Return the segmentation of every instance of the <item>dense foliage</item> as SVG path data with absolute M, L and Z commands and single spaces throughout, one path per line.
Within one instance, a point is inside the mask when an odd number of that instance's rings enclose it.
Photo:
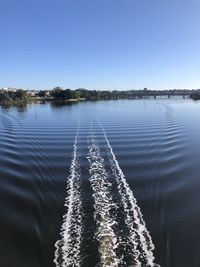
M 95 90 L 79 89 L 73 90 L 69 89 L 63 90 L 58 87 L 55 87 L 51 92 L 51 96 L 52 96 L 56 99 L 62 100 L 75 99 L 79 99 L 81 98 L 89 100 L 97 100 L 126 99 L 139 98 L 143 96 L 144 93 L 143 90 L 120 91 L 113 90 L 115 91 Z
M 159 95 L 168 95 L 169 97 L 172 95 L 190 95 L 194 91 L 192 90 L 163 90 L 159 91 L 153 90 L 127 90 L 119 91 L 115 90 L 111 91 L 101 90 L 102 91 L 98 90 L 76 89 L 77 90 L 66 89 L 64 90 L 59 87 L 55 87 L 51 92 L 51 96 L 56 99 L 63 100 L 74 99 L 78 99 L 83 98 L 89 100 L 108 100 L 125 99 L 129 99 L 142 98 L 146 96 L 150 96 L 155 97 Z
M 22 102 L 22 101 L 26 100 L 27 96 L 26 92 L 22 90 L 19 90 L 15 92 L 6 92 L 0 93 L 0 104 L 10 104 L 18 102 Z

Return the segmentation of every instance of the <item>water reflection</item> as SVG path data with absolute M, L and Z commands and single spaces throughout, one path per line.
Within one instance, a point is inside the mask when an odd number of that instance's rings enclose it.
M 79 102 L 77 101 L 72 102 L 74 101 L 67 101 L 57 100 L 55 101 L 51 101 L 50 104 L 52 108 L 61 108 L 65 106 L 69 106 L 69 107 L 76 104 L 79 104 Z

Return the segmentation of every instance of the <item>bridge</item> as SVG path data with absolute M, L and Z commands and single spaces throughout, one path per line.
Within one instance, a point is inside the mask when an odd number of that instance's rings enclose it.
M 189 98 L 191 95 L 195 90 L 159 90 L 147 90 L 146 88 L 143 90 L 132 90 L 127 92 L 129 100 L 130 99 L 141 98 L 147 98 L 151 97 L 151 98 L 164 97 L 164 96 L 168 98 L 174 97 L 177 96 L 181 96 L 184 98 Z

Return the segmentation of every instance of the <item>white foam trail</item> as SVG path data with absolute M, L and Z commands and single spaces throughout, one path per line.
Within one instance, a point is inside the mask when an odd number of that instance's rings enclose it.
M 95 213 L 95 217 L 97 225 L 97 231 L 96 235 L 99 243 L 100 265 L 102 267 L 115 267 L 119 266 L 119 260 L 116 253 L 116 250 L 118 246 L 117 239 L 113 227 L 116 223 L 114 219 L 111 214 L 111 210 L 114 205 L 110 191 L 112 184 L 108 180 L 108 175 L 105 169 L 104 165 L 104 161 L 100 154 L 100 150 L 95 136 L 92 133 L 89 139 L 89 149 L 88 160 L 90 164 L 89 171 L 90 175 L 90 181 L 93 191 Z
M 127 237 L 132 247 L 134 266 L 137 267 L 145 266 L 146 267 L 159 267 L 159 265 L 154 263 L 155 258 L 153 254 L 154 246 L 150 234 L 147 229 L 140 209 L 127 181 L 123 172 L 120 167 L 112 148 L 108 139 L 105 131 L 102 125 L 100 123 L 108 148 L 110 161 L 112 170 L 117 182 L 119 192 L 123 206 L 125 214 L 125 222 L 128 228 L 129 232 L 129 236 Z
M 80 174 L 79 170 L 77 145 L 78 141 L 78 131 L 75 139 L 73 153 L 73 157 L 71 163 L 70 170 L 70 174 L 67 181 L 67 196 L 65 200 L 66 214 L 63 216 L 64 220 L 61 229 L 61 239 L 56 242 L 55 247 L 56 247 L 54 263 L 55 263 L 57 267 L 77 267 L 81 266 L 81 262 L 80 247 L 81 243 L 82 223 L 81 201 L 80 190 Z

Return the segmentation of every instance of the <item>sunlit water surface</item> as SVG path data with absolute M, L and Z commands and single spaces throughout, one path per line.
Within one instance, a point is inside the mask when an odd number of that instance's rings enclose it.
M 0 108 L 0 259 L 0 267 L 34 267 L 79 266 L 87 267 L 100 266 L 125 266 L 200 267 L 200 261 L 200 132 L 200 102 L 177 99 L 158 99 L 154 100 L 136 100 L 89 102 L 67 105 L 59 105 L 51 103 L 41 104 L 30 104 L 23 108 Z

